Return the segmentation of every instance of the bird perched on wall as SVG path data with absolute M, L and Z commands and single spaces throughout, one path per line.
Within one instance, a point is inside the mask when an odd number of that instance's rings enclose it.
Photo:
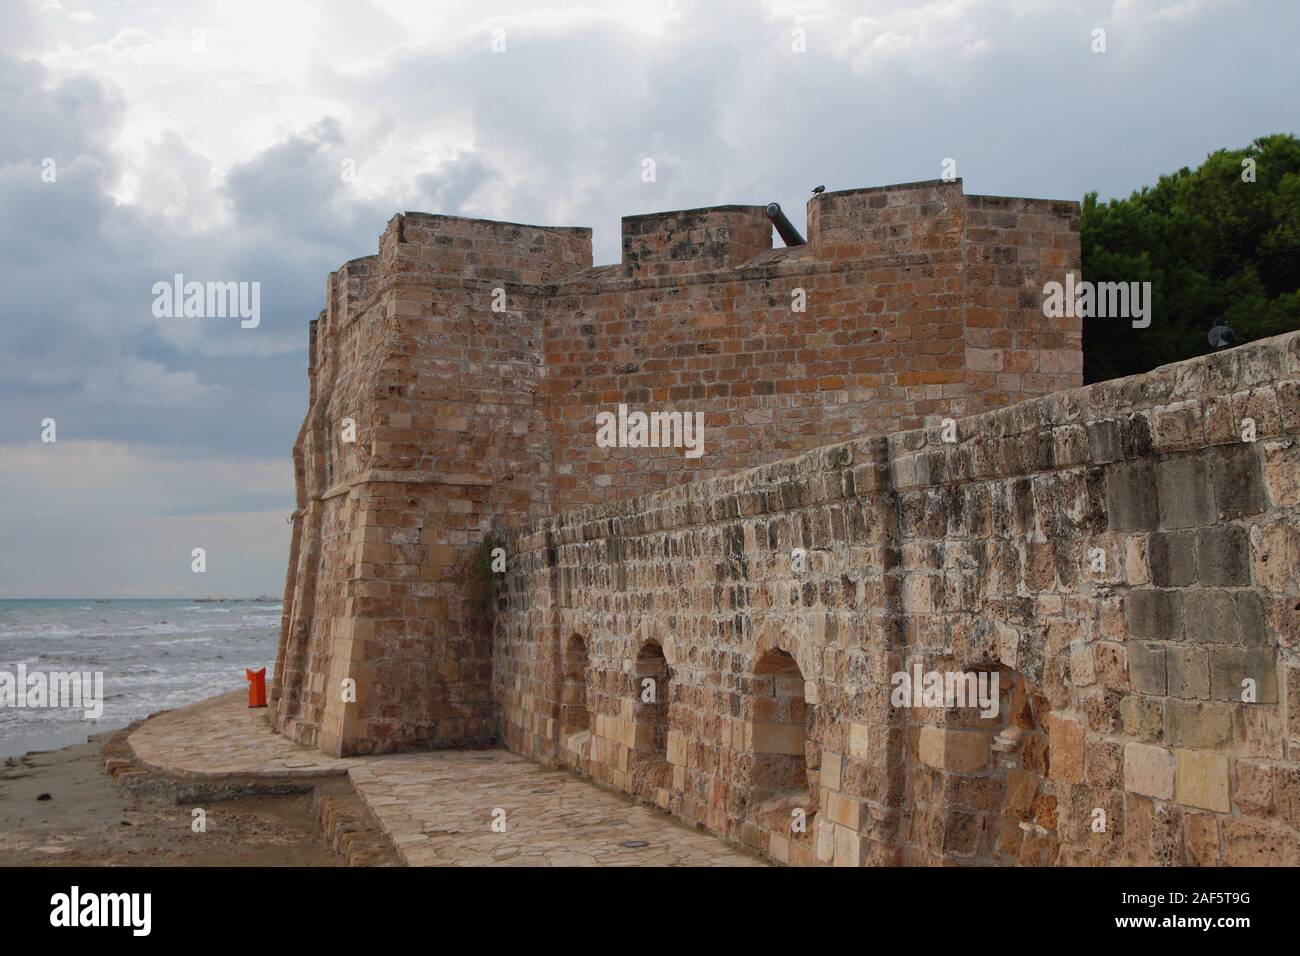
M 824 192 L 826 187 L 823 185 L 819 185 L 814 187 L 812 192 L 815 196 Z
M 1219 317 L 1207 335 L 1209 343 L 1217 350 L 1233 347 L 1238 343 L 1235 334 L 1227 324 L 1225 318 Z

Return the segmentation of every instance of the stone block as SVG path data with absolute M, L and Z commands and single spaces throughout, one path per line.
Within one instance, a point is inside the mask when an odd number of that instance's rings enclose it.
M 1171 458 L 1159 461 L 1155 467 L 1159 499 L 1159 526 L 1168 529 L 1193 528 L 1206 526 L 1216 521 L 1215 502 L 1215 491 L 1205 459 L 1198 455 Z
M 827 819 L 819 818 L 816 824 L 816 853 L 818 860 L 824 863 L 831 863 L 834 856 L 836 826 Z
M 843 759 L 841 754 L 829 751 L 823 751 L 821 755 L 821 787 L 830 790 L 837 790 L 841 788 Z
M 1250 560 L 1248 536 L 1244 528 L 1234 525 L 1226 525 L 1199 531 L 1196 538 L 1197 570 L 1200 582 L 1204 586 L 1236 587 L 1250 585 Z
M 1283 670 L 1286 692 L 1286 715 L 1285 732 L 1288 737 L 1294 740 L 1300 741 L 1300 664 L 1283 664 Z
M 1183 607 L 1183 593 L 1169 590 L 1152 590 L 1143 589 L 1130 591 L 1126 597 L 1126 619 L 1129 639 L 1141 641 L 1179 641 L 1183 639 L 1184 628 Z
M 857 798 L 845 795 L 837 791 L 828 792 L 827 811 L 829 819 L 838 825 L 850 828 L 855 832 L 860 829 L 862 817 L 862 802 Z
M 869 756 L 870 725 L 861 723 L 849 723 L 849 754 L 856 759 L 866 760 Z
M 1165 748 L 1137 743 L 1128 743 L 1124 752 L 1124 788 L 1129 791 L 1158 799 L 1170 800 L 1174 795 L 1175 766 L 1173 753 Z
M 1149 461 L 1139 460 L 1118 463 L 1107 468 L 1105 493 L 1110 531 L 1128 531 L 1153 530 L 1159 525 L 1159 511 L 1157 505 L 1157 492 L 1154 470 Z
M 1220 838 L 1217 818 L 1212 814 L 1189 814 L 1187 820 L 1187 851 L 1190 863 L 1202 867 L 1212 867 L 1220 865 Z
M 804 755 L 804 735 L 803 726 L 783 723 L 749 724 L 748 742 L 749 748 L 755 754 Z
M 1197 564 L 1194 535 L 1190 532 L 1158 533 L 1149 536 L 1147 545 L 1148 561 L 1151 583 L 1158 587 L 1182 587 L 1195 582 L 1197 574 Z
M 1275 792 L 1278 811 L 1283 820 L 1293 828 L 1300 829 L 1300 768 L 1293 766 L 1277 767 L 1274 772 Z
M 1149 536 L 1143 535 L 1128 535 L 1125 540 L 1125 583 L 1131 586 L 1138 586 L 1151 583 L 1148 548 L 1147 543 Z
M 1203 751 L 1180 749 L 1175 751 L 1176 761 L 1176 801 L 1181 804 L 1224 813 L 1230 812 L 1231 808 L 1229 785 L 1229 761 L 1225 755 Z
M 1165 739 L 1170 746 L 1209 749 L 1221 747 L 1230 743 L 1232 736 L 1232 714 L 1227 704 L 1169 700 L 1165 706 Z
M 1027 815 L 1038 794 L 1039 776 L 1035 773 L 1018 769 L 1010 769 L 1007 774 L 1006 812 L 1010 815 L 1020 817 Z
M 1219 520 L 1231 520 L 1262 512 L 1267 506 L 1257 451 L 1254 444 L 1242 444 L 1219 446 L 1212 450 L 1212 468 L 1214 489 L 1217 503 L 1217 516 Z
M 776 833 L 771 833 L 769 837 L 768 854 L 777 862 L 788 865 L 790 861 L 790 841 L 783 835 Z
M 1194 399 L 1165 406 L 1157 406 L 1155 410 L 1155 436 L 1157 451 L 1174 451 L 1197 447 L 1204 444 L 1205 440 L 1200 403 Z
M 861 867 L 864 840 L 858 833 L 851 829 L 840 825 L 835 825 L 834 832 L 834 849 L 833 866 L 840 867 Z
M 1219 820 L 1222 835 L 1223 861 L 1224 866 L 1257 866 L 1294 867 L 1300 865 L 1300 839 L 1296 835 L 1295 830 L 1271 821 L 1261 821 L 1246 817 L 1228 816 Z
M 1049 778 L 1068 783 L 1082 783 L 1084 774 L 1084 750 L 1085 728 L 1083 724 L 1057 717 L 1051 717 L 1048 722 L 1049 740 Z
M 1240 643 L 1247 645 L 1266 645 L 1270 643 L 1269 626 L 1266 621 L 1265 609 L 1260 594 L 1253 591 L 1237 591 L 1235 597 L 1237 630 Z
M 1236 602 L 1233 594 L 1227 591 L 1194 589 L 1184 593 L 1185 635 L 1187 642 L 1213 644 L 1236 644 L 1239 639 L 1237 623 Z
M 1272 814 L 1275 808 L 1274 785 L 1274 771 L 1271 765 L 1243 760 L 1236 760 L 1233 765 L 1233 782 L 1232 799 L 1234 804 L 1246 814 L 1257 816 L 1267 816 Z
M 1300 528 L 1284 521 L 1279 521 L 1252 528 L 1251 536 L 1254 546 L 1252 550 L 1253 578 L 1257 587 L 1276 592 L 1300 591 Z
M 1120 719 L 1125 734 L 1143 741 L 1154 741 L 1162 739 L 1164 722 L 1163 715 L 1163 700 L 1149 697 L 1134 696 L 1124 697 L 1119 706 Z
M 986 731 L 958 730 L 927 726 L 920 729 L 919 754 L 922 763 L 934 768 L 960 772 L 972 772 L 988 766 L 990 733 Z
M 1089 453 L 1091 460 L 1098 465 L 1116 461 L 1123 456 L 1119 424 L 1113 420 L 1101 420 L 1087 423 L 1085 427 L 1088 435 Z
M 1273 704 L 1277 702 L 1277 667 L 1276 652 L 1271 649 L 1258 648 L 1217 647 L 1212 650 L 1210 657 L 1211 696 L 1216 700 L 1251 703 L 1243 698 L 1247 689 L 1242 683 L 1248 679 L 1254 682 L 1254 704 Z
M 1091 787 L 1107 790 L 1123 787 L 1124 744 L 1098 738 L 1090 738 L 1085 741 L 1086 763 L 1086 783 Z
M 1165 659 L 1167 678 L 1167 694 L 1171 697 L 1207 700 L 1210 694 L 1209 665 L 1209 651 L 1204 647 L 1170 647 L 1165 649 Z
M 667 751 L 666 758 L 671 763 L 685 766 L 686 762 L 686 738 L 679 730 L 669 730 L 667 737 Z
M 1094 664 L 1093 649 L 1091 645 L 1080 644 L 1070 647 L 1070 682 L 1077 687 L 1086 687 L 1096 682 L 1096 668 Z
M 1264 481 L 1269 497 L 1274 507 L 1300 507 L 1300 442 L 1293 437 L 1282 441 L 1271 441 L 1264 444 Z M 1300 385 L 1295 391 L 1300 395 Z
M 1099 682 L 1104 687 L 1114 690 L 1127 690 L 1130 683 L 1129 675 L 1128 654 L 1125 644 L 1106 642 L 1096 642 L 1092 644 L 1094 653 L 1094 669 Z
M 1167 692 L 1166 648 L 1158 645 L 1138 643 L 1129 643 L 1128 650 L 1129 676 L 1132 687 L 1140 693 L 1157 696 L 1164 696 Z
M 1244 731 L 1245 739 L 1245 752 L 1248 756 L 1263 759 L 1279 760 L 1283 758 L 1285 747 L 1283 727 L 1283 716 L 1275 706 L 1234 706 L 1236 721 L 1234 731 L 1238 739 Z

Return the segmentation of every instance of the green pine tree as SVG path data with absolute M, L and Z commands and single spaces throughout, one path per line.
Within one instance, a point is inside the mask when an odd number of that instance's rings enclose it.
M 1240 343 L 1300 328 L 1300 140 L 1291 134 L 1262 136 L 1245 149 L 1216 151 L 1196 170 L 1184 168 L 1125 198 L 1100 204 L 1094 191 L 1084 197 L 1081 221 L 1083 276 L 1089 281 L 1152 282 L 1152 324 L 1144 330 L 1114 319 L 1084 319 L 1084 380 L 1093 382 L 1136 373 L 1212 351 L 1206 336 L 1217 318 L 1224 317 Z M 1255 182 L 1243 181 L 1245 159 L 1253 159 Z

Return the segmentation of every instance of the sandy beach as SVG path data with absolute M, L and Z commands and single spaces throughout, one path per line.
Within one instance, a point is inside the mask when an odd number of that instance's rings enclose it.
M 184 791 L 155 776 L 128 786 L 105 772 L 103 747 L 110 734 L 61 749 L 0 760 L 0 866 L 120 865 L 141 866 L 339 866 L 343 861 L 327 845 L 319 824 L 312 816 L 312 793 L 242 795 L 224 799 L 183 800 Z M 202 806 L 207 813 L 206 832 L 194 833 L 191 826 L 193 807 Z

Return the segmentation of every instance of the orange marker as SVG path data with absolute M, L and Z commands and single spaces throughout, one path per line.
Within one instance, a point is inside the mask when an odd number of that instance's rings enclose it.
M 246 679 L 249 683 L 248 704 L 249 708 L 267 707 L 266 698 L 266 685 L 265 681 L 266 667 L 254 672 L 246 669 L 245 673 Z

